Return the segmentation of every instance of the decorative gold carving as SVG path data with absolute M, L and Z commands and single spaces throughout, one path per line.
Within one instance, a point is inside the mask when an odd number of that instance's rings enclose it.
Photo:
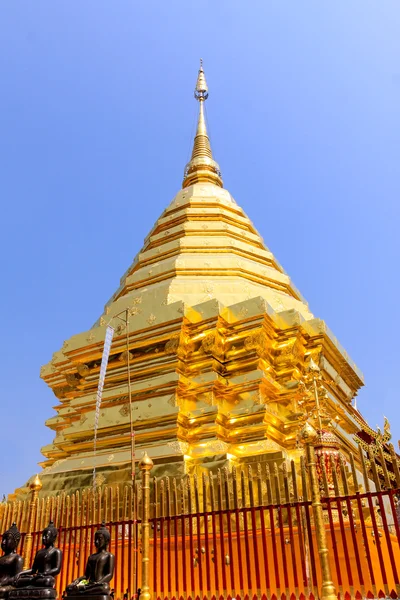
M 211 441 L 206 444 L 207 449 L 211 452 L 219 453 L 221 454 L 226 453 L 230 445 L 226 443 L 221 440 L 214 440 L 216 441 Z
M 120 415 L 126 417 L 129 415 L 130 409 L 129 404 L 124 404 L 119 410 Z
M 207 405 L 212 406 L 213 406 L 214 402 L 214 395 L 212 391 L 210 392 L 208 392 L 203 395 L 202 399 Z
M 156 322 L 157 318 L 153 313 L 151 313 L 147 320 L 147 322 L 151 325 L 152 325 Z
M 176 354 L 179 346 L 180 340 L 180 334 L 175 334 L 167 341 L 164 348 L 164 352 L 167 354 Z
M 104 484 L 106 480 L 105 476 L 101 473 L 97 473 L 95 477 L 95 482 L 96 486 L 100 486 Z
M 109 463 L 113 461 L 115 456 L 113 456 L 115 455 L 111 453 L 107 458 L 107 460 Z
M 244 344 L 246 351 L 255 350 L 258 356 L 262 356 L 267 348 L 268 340 L 267 336 L 263 330 L 259 330 L 250 334 L 249 336 L 245 338 Z
M 86 414 L 87 413 L 82 413 L 80 418 L 79 423 L 82 425 L 86 422 L 88 418 Z
M 95 339 L 95 336 L 91 330 L 90 332 L 86 339 L 89 343 Z
M 291 364 L 299 358 L 302 358 L 304 355 L 304 348 L 298 338 L 291 338 L 278 346 L 277 351 L 277 355 L 275 361 L 276 365 L 287 364 Z
M 76 386 L 79 382 L 80 381 L 79 378 L 76 374 L 72 373 L 68 373 L 65 377 L 68 384 L 69 385 L 72 387 Z
M 208 354 L 212 352 L 216 337 L 214 333 L 210 334 L 209 334 L 204 337 L 201 343 L 202 348 L 204 352 Z
M 170 406 L 175 407 L 177 406 L 176 397 L 176 396 L 174 393 L 168 400 L 167 402 Z
M 129 316 L 135 316 L 141 313 L 141 310 L 135 306 L 135 307 L 130 308 L 128 312 Z
M 186 334 L 181 334 L 180 339 L 180 343 L 177 349 L 177 354 L 179 358 L 181 358 L 185 357 L 192 352 L 193 352 L 195 346 L 190 337 Z
M 189 443 L 183 441 L 178 440 L 174 441 L 168 442 L 168 446 L 177 454 L 181 454 L 182 455 L 186 454 L 187 451 L 189 447 Z
M 103 318 L 105 317 L 101 317 L 100 320 L 100 326 L 105 326 L 107 322 L 106 323 L 106 319 Z
M 56 397 L 60 400 L 65 398 L 65 394 L 70 390 L 70 387 L 68 386 L 58 386 L 60 387 L 53 388 L 53 392 Z
M 126 350 L 120 354 L 119 359 L 122 362 L 126 364 L 128 363 L 128 351 Z M 129 352 L 129 360 L 132 360 L 134 356 L 132 352 Z
M 89 375 L 90 371 L 88 365 L 79 363 L 77 366 L 77 370 L 80 376 L 82 377 L 86 377 Z

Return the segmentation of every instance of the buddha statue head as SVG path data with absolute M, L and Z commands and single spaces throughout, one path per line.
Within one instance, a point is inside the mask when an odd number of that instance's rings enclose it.
M 54 544 L 58 534 L 58 530 L 54 525 L 53 521 L 50 521 L 48 526 L 43 530 L 42 535 L 42 542 L 45 547 L 48 547 Z
M 98 551 L 103 550 L 101 549 L 106 549 L 108 545 L 110 542 L 111 537 L 110 532 L 106 527 L 104 522 L 103 522 L 98 530 L 96 531 L 94 541 L 95 546 Z
M 21 538 L 21 534 L 18 529 L 15 522 L 7 531 L 3 533 L 2 537 L 1 546 L 2 549 L 5 554 L 9 554 L 16 551 L 16 549 L 19 543 Z

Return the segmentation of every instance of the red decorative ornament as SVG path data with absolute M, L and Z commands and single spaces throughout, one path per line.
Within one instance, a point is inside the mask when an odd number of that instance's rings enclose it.
M 340 473 L 340 454 L 339 450 L 340 446 L 339 441 L 335 434 L 329 430 L 321 430 L 317 432 L 317 438 L 315 439 L 314 446 L 316 461 L 316 467 L 320 489 L 324 491 L 323 478 L 323 464 L 325 465 L 325 469 L 329 492 L 334 491 L 333 477 L 332 462 L 338 476 Z

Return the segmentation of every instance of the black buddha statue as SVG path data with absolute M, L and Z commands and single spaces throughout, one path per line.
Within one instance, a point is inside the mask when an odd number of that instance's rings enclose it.
M 43 548 L 36 553 L 31 569 L 21 572 L 16 578 L 15 583 L 16 589 L 9 594 L 9 600 L 21 600 L 22 598 L 37 599 L 52 599 L 56 598 L 55 581 L 55 577 L 60 573 L 62 560 L 62 553 L 60 549 L 54 547 L 54 543 L 57 537 L 58 531 L 51 521 L 48 526 L 43 530 L 42 537 Z
M 4 553 L 0 558 L 0 599 L 7 598 L 10 591 L 14 589 L 15 579 L 18 574 L 22 571 L 23 565 L 23 558 L 15 552 L 21 538 L 21 535 L 15 523 L 13 523 L 11 527 L 5 532 L 2 535 L 1 547 Z
M 104 522 L 95 534 L 94 543 L 97 551 L 88 557 L 84 576 L 78 578 L 66 587 L 66 596 L 67 600 L 72 600 L 76 598 L 82 599 L 82 596 L 90 596 L 91 600 L 106 600 L 110 598 L 110 588 L 109 583 L 114 575 L 114 555 L 107 551 L 110 540 L 110 531 L 106 528 Z

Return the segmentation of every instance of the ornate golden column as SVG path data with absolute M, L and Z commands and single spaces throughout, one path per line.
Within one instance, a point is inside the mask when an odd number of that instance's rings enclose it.
M 337 600 L 337 596 L 331 574 L 328 552 L 325 528 L 318 476 L 317 472 L 314 446 L 314 442 L 318 439 L 318 434 L 309 423 L 306 423 L 301 433 L 301 439 L 305 446 L 307 464 L 311 488 L 311 496 L 317 543 L 322 575 L 321 600 Z
M 36 506 L 38 498 L 39 493 L 42 487 L 42 484 L 38 475 L 37 474 L 34 480 L 30 485 L 31 497 L 30 508 L 29 506 L 28 526 L 27 533 L 24 546 L 24 569 L 28 569 L 30 565 L 29 564 L 29 560 L 32 550 L 32 545 L 33 537 L 32 535 L 35 523 L 35 518 Z
M 142 482 L 142 521 L 141 525 L 142 545 L 142 567 L 141 600 L 150 600 L 151 596 L 149 584 L 149 523 L 150 501 L 150 472 L 153 466 L 153 462 L 146 452 L 145 452 L 139 464 L 139 468 L 141 472 Z

